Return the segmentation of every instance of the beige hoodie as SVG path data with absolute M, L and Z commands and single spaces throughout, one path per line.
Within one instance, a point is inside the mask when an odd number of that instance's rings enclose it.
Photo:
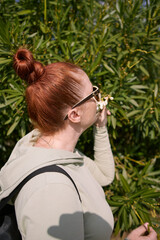
M 56 164 L 66 170 L 73 179 L 81 196 L 82 204 L 79 199 L 78 195 L 72 182 L 64 174 L 53 172 L 45 173 L 37 176 L 30 180 L 22 189 L 16 198 L 15 205 L 18 224 L 23 240 L 53 240 L 57 239 L 66 240 L 109 240 L 113 229 L 113 216 L 110 207 L 106 201 L 102 187 L 111 183 L 114 178 L 114 162 L 110 146 L 106 127 L 94 128 L 94 136 L 95 140 L 94 151 L 94 161 L 84 155 L 75 149 L 75 153 L 63 150 L 39 148 L 33 146 L 39 134 L 38 130 L 34 130 L 20 140 L 15 147 L 8 161 L 1 170 L 0 175 L 0 184 L 1 190 L 0 195 L 0 199 L 5 197 L 30 173 L 43 166 Z

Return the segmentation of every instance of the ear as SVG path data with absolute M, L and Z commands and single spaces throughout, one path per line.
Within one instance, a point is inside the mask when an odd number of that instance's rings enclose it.
M 75 123 L 79 123 L 81 120 L 81 112 L 79 108 L 76 108 L 69 110 L 68 114 L 68 118 L 71 122 Z

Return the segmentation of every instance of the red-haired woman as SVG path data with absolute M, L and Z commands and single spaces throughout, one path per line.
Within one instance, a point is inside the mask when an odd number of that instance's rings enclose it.
M 19 229 L 23 240 L 48 240 L 52 239 L 73 240 L 109 240 L 111 236 L 114 224 L 112 212 L 106 201 L 102 186 L 106 186 L 112 182 L 114 178 L 114 161 L 110 145 L 106 126 L 107 120 L 107 114 L 111 113 L 105 108 L 97 114 L 97 102 L 99 95 L 99 88 L 93 87 L 86 73 L 80 68 L 71 63 L 59 62 L 44 66 L 39 62 L 35 61 L 31 52 L 26 49 L 19 49 L 14 56 L 14 68 L 16 72 L 29 85 L 26 89 L 26 98 L 29 116 L 34 126 L 34 130 L 20 140 L 15 147 L 7 163 L 3 168 L 1 172 L 1 183 L 2 186 L 1 199 L 7 195 L 28 175 L 40 167 L 55 164 L 64 169 L 72 178 L 77 186 L 80 197 L 80 199 L 72 182 L 65 175 L 55 172 L 48 172 L 38 175 L 26 183 L 16 198 L 15 203 L 16 215 Z M 84 155 L 75 148 L 80 135 L 89 127 L 94 124 L 94 161 Z M 135 240 L 133 232 L 130 239 Z M 154 240 L 157 238 L 149 238 Z

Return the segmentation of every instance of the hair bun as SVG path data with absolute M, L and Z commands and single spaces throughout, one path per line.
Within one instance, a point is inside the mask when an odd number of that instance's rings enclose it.
M 44 69 L 43 65 L 39 62 L 36 62 L 34 59 L 32 54 L 29 50 L 25 49 L 18 49 L 16 53 L 13 58 L 13 66 L 17 74 L 20 78 L 24 80 L 29 84 L 33 83 L 39 79 L 42 75 L 44 73 Z

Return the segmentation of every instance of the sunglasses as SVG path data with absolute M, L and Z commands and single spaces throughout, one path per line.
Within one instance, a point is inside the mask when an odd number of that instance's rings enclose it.
M 93 98 L 97 101 L 101 101 L 101 95 L 98 87 L 97 86 L 93 86 L 93 92 L 86 97 L 84 98 L 72 107 L 72 109 L 73 109 L 78 106 L 79 106 L 87 101 L 93 97 L 95 97 Z M 68 114 L 67 114 L 64 119 L 65 121 L 68 117 Z

